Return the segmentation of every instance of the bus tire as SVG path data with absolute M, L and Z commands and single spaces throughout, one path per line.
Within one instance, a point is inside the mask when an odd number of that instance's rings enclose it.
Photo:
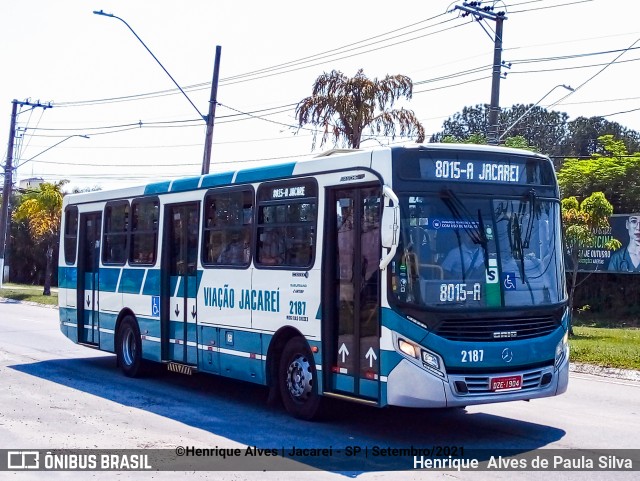
M 130 315 L 126 315 L 122 321 L 118 330 L 116 349 L 118 364 L 124 374 L 128 377 L 139 377 L 143 372 L 143 367 L 141 338 L 139 328 L 134 317 Z
M 282 401 L 287 412 L 298 419 L 313 420 L 319 413 L 321 399 L 317 391 L 317 373 L 314 360 L 306 341 L 301 337 L 294 337 L 287 342 L 280 358 L 278 373 L 278 383 Z

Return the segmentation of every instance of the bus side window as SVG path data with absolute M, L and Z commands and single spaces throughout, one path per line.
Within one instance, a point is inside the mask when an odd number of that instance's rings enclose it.
M 205 223 L 203 237 L 202 262 L 204 266 L 237 267 L 247 268 L 251 261 L 251 253 L 254 197 L 253 190 L 245 187 L 241 189 L 215 189 L 208 192 L 205 198 Z
M 267 228 L 261 231 L 260 238 L 260 243 L 258 255 L 260 263 L 267 265 L 281 265 L 284 263 L 285 253 L 285 237 L 282 229 L 278 228 Z

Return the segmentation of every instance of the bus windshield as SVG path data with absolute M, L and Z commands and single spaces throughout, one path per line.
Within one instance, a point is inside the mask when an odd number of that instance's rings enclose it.
M 519 307 L 556 304 L 563 301 L 565 294 L 562 260 L 560 225 L 560 207 L 558 202 L 537 197 L 533 191 L 524 196 L 516 198 L 456 194 L 446 190 L 439 193 L 420 196 L 400 195 L 401 215 L 401 235 L 399 248 L 392 264 L 392 291 L 398 301 L 419 307 L 445 309 Z

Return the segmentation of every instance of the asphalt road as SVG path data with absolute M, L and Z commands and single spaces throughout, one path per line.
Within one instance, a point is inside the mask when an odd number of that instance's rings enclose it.
M 57 310 L 0 299 L 0 449 L 174 449 L 179 446 L 202 448 L 245 448 L 249 446 L 276 448 L 342 448 L 349 446 L 392 448 L 435 446 L 493 450 L 512 449 L 524 454 L 553 449 L 636 449 L 635 462 L 640 463 L 640 383 L 572 373 L 568 392 L 559 397 L 523 402 L 478 406 L 462 410 L 375 409 L 347 403 L 331 403 L 328 419 L 313 424 L 292 419 L 280 408 L 266 406 L 267 391 L 263 387 L 211 376 L 198 375 L 190 377 L 160 371 L 144 379 L 125 378 L 115 366 L 115 356 L 73 344 L 59 332 Z M 243 472 L 227 471 L 212 473 L 194 471 L 139 473 L 88 472 L 80 473 L 50 472 L 11 473 L 11 479 L 113 479 L 117 473 L 117 479 L 287 479 L 316 480 L 349 478 L 370 479 L 513 479 L 514 472 L 399 471 L 392 458 L 384 458 L 384 469 L 374 472 L 327 471 L 321 462 L 309 461 L 304 472 Z M 518 479 L 636 479 L 638 473 L 586 471 L 518 472 Z

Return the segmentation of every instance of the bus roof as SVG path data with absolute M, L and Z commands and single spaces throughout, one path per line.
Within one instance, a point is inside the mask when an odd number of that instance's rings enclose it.
M 543 155 L 523 150 L 504 147 L 472 144 L 438 143 L 423 144 L 413 143 L 405 143 L 392 146 L 382 146 L 366 149 L 331 149 L 310 158 L 293 161 L 284 161 L 263 166 L 173 179 L 160 181 L 138 186 L 72 194 L 66 195 L 64 201 L 65 205 L 104 201 L 112 199 L 126 198 L 189 191 L 231 185 L 274 180 L 294 176 L 307 175 L 334 170 L 363 167 L 370 169 L 374 152 L 388 152 L 408 149 L 425 150 L 494 152 L 503 154 L 536 156 L 542 159 L 549 159 Z

